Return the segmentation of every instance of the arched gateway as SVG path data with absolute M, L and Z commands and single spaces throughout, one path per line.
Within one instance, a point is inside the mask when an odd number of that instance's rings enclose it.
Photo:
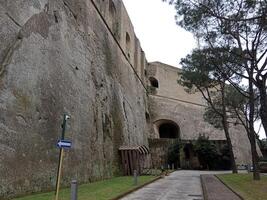
M 174 121 L 166 119 L 161 119 L 154 122 L 154 127 L 155 131 L 158 135 L 159 138 L 167 138 L 171 139 L 180 138 L 180 129 L 178 125 Z
M 154 121 L 153 125 L 154 131 L 154 138 L 150 138 L 149 141 L 149 145 L 151 153 L 152 163 L 153 167 L 156 168 L 176 168 L 180 167 L 180 129 L 179 125 L 175 122 L 169 119 L 159 119 L 161 120 Z

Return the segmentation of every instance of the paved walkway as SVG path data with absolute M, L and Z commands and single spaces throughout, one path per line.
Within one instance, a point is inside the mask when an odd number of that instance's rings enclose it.
M 209 174 L 228 173 L 224 172 L 199 171 L 181 170 L 172 173 L 168 176 L 153 183 L 148 185 L 141 189 L 121 199 L 122 200 L 203 200 L 202 187 L 201 188 L 200 175 L 203 174 Z
M 240 198 L 227 187 L 217 178 L 213 175 L 204 175 L 200 178 L 202 178 L 203 186 L 206 194 L 206 198 L 209 200 L 241 200 Z

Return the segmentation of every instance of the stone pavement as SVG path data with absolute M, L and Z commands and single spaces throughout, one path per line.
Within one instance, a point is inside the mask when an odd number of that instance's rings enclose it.
M 213 175 L 203 175 L 201 176 L 204 192 L 205 190 L 206 198 L 209 200 L 241 200 L 240 198 L 227 187 L 217 178 Z
M 141 189 L 132 193 L 121 199 L 122 200 L 203 200 L 202 185 L 201 187 L 200 176 L 202 174 L 211 174 L 226 173 L 230 173 L 230 171 L 218 172 L 219 171 L 214 172 L 210 171 L 197 171 L 185 170 L 182 170 L 171 173 L 169 176 L 167 176 L 160 180 L 148 185 Z M 231 199 L 226 199 L 229 200 Z

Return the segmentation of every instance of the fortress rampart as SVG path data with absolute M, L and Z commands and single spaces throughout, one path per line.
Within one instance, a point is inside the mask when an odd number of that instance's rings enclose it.
M 0 6 L 0 41 L 0 145 L 1 152 L 0 161 L 0 199 L 27 193 L 37 192 L 51 189 L 55 186 L 58 155 L 56 143 L 60 136 L 63 112 L 71 115 L 71 119 L 67 129 L 66 138 L 73 142 L 73 148 L 67 152 L 64 161 L 63 184 L 67 186 L 72 178 L 78 179 L 80 183 L 87 182 L 110 177 L 120 173 L 118 148 L 122 145 L 148 145 L 146 133 L 145 113 L 147 109 L 147 103 L 144 76 L 144 70 L 146 66 L 146 58 L 134 33 L 133 27 L 121 1 L 117 0 L 104 1 L 82 0 L 16 0 L 12 1 L 1 1 Z
M 182 87 L 176 84 L 179 70 L 161 63 L 148 63 L 125 8 L 121 0 L 14 0 L 0 2 L 0 81 L 0 200 L 28 193 L 50 190 L 55 187 L 58 156 L 58 150 L 55 145 L 60 136 L 63 113 L 68 113 L 71 117 L 67 127 L 66 138 L 72 141 L 74 147 L 65 153 L 63 175 L 63 185 L 68 185 L 73 177 L 81 183 L 108 178 L 122 173 L 120 159 L 118 150 L 120 146 L 150 145 L 148 139 L 160 139 L 159 127 L 164 120 L 169 122 L 180 129 L 176 136 L 184 140 L 195 140 L 200 132 L 208 133 L 211 139 L 224 140 L 223 133 L 213 128 L 203 121 L 203 101 L 199 95 L 188 95 Z M 246 136 L 241 136 L 236 128 L 233 136 L 237 159 L 241 162 L 246 162 L 250 159 Z M 154 82 L 159 84 L 157 89 L 150 86 Z

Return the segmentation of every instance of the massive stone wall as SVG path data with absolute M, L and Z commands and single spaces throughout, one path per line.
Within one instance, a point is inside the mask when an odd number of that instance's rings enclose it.
M 14 0 L 10 1 L 0 1 L 0 152 L 0 199 L 27 193 L 49 190 L 55 186 L 58 155 L 58 150 L 55 146 L 60 135 L 63 112 L 72 115 L 68 124 L 66 138 L 73 142 L 73 148 L 67 151 L 64 161 L 63 184 L 67 186 L 72 178 L 76 178 L 81 183 L 110 177 L 120 173 L 120 165 L 118 149 L 121 145 L 148 145 L 148 138 L 158 138 L 157 121 L 163 119 L 173 121 L 179 126 L 181 138 L 185 140 L 197 139 L 199 133 L 207 133 L 211 139 L 218 140 L 224 139 L 224 134 L 203 121 L 202 115 L 204 102 L 199 94 L 188 95 L 181 86 L 176 84 L 179 70 L 170 66 L 159 63 L 151 63 L 148 68 L 146 59 L 125 8 L 121 0 Z M 234 127 L 232 133 L 236 157 L 242 163 L 246 163 L 249 157 L 248 141 L 244 134 L 240 136 L 240 131 L 238 127 Z M 148 87 L 151 94 L 147 97 L 147 82 L 151 76 L 159 80 L 159 89 Z
M 66 137 L 73 142 L 73 148 L 65 152 L 63 184 L 69 184 L 70 178 L 77 178 L 80 183 L 110 177 L 119 172 L 118 147 L 122 145 L 147 145 L 145 117 L 146 105 L 146 95 L 143 81 L 145 75 L 140 71 L 145 69 L 146 60 L 125 9 L 121 1 L 91 0 L 14 0 L 10 1 L 0 1 L 0 145 L 0 199 L 26 193 L 50 189 L 55 186 L 58 154 L 58 150 L 55 146 L 60 135 L 63 112 L 71 115 L 67 130 Z
M 150 89 L 149 102 L 150 119 L 151 123 L 149 134 L 149 138 L 159 138 L 159 126 L 162 120 L 168 120 L 179 126 L 180 138 L 183 140 L 196 140 L 200 134 L 204 134 L 209 137 L 210 140 L 225 140 L 225 136 L 223 131 L 215 128 L 211 125 L 204 121 L 203 117 L 205 106 L 205 102 L 201 94 L 197 92 L 190 94 L 185 91 L 185 88 L 178 84 L 179 75 L 180 69 L 161 63 L 157 62 L 153 63 L 149 63 L 147 70 L 148 74 L 148 78 L 154 77 L 158 82 L 158 88 Z M 240 125 L 232 125 L 230 128 L 230 133 L 237 164 L 246 164 L 251 162 L 250 144 L 244 128 Z

